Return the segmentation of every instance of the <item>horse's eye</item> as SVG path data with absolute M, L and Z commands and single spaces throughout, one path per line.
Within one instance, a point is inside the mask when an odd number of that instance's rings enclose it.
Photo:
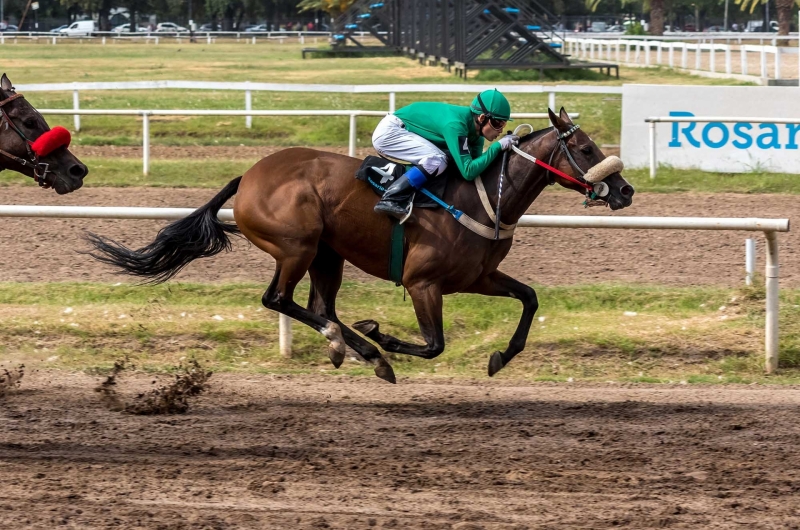
M 593 149 L 591 146 L 588 146 L 581 148 L 581 152 L 586 155 L 591 155 L 593 151 Z
M 28 128 L 32 128 L 36 127 L 37 123 L 37 119 L 35 118 L 28 118 L 23 121 L 23 125 Z

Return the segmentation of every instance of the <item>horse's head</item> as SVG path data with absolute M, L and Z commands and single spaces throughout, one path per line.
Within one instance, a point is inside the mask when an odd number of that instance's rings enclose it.
M 0 169 L 10 169 L 35 179 L 42 187 L 52 188 L 59 194 L 69 193 L 80 188 L 88 171 L 87 167 L 68 150 L 69 132 L 59 126 L 52 130 L 38 111 L 19 94 L 15 90 L 7 76 L 4 73 L 0 79 Z
M 589 136 L 573 123 L 562 106 L 559 116 L 548 110 L 553 128 L 541 131 L 528 135 L 528 140 L 523 138 L 519 149 L 515 148 L 516 152 L 528 160 L 546 168 L 556 169 L 547 171 L 551 184 L 557 182 L 564 187 L 586 194 L 589 205 L 606 203 L 614 211 L 631 205 L 634 189 L 620 174 L 623 166 L 618 157 L 606 157 Z M 524 128 L 532 130 L 529 125 L 520 125 L 517 130 Z

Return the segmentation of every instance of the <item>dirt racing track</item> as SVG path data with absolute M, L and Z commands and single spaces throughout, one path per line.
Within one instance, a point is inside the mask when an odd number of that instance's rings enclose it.
M 376 379 L 215 374 L 211 391 L 197 399 L 187 416 L 136 416 L 103 410 L 92 388 L 98 380 L 85 374 L 32 373 L 23 389 L 3 400 L 3 428 L 0 432 L 0 508 L 4 528 L 281 529 L 331 528 L 512 529 L 539 528 L 800 528 L 800 484 L 797 411 L 800 401 L 798 388 L 533 385 L 484 381 L 474 382 L 401 381 L 393 387 Z M 141 376 L 134 383 L 146 389 L 152 377 Z

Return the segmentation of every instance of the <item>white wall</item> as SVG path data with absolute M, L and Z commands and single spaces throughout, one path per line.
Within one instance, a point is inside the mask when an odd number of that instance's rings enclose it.
M 753 170 L 795 173 L 800 172 L 800 125 L 753 122 L 737 124 L 716 122 L 708 123 L 661 123 L 657 125 L 657 162 L 678 168 L 730 172 L 745 172 Z M 648 117 L 668 116 L 683 112 L 698 116 L 800 118 L 800 89 L 789 87 L 749 87 L 625 85 L 623 89 L 621 155 L 627 167 L 646 167 L 649 163 L 648 125 L 644 120 Z

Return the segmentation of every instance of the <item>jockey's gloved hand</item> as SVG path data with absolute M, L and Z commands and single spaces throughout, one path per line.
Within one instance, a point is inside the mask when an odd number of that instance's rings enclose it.
M 507 135 L 500 138 L 499 142 L 503 151 L 510 150 L 512 145 L 514 146 L 518 145 L 519 137 L 515 135 Z

